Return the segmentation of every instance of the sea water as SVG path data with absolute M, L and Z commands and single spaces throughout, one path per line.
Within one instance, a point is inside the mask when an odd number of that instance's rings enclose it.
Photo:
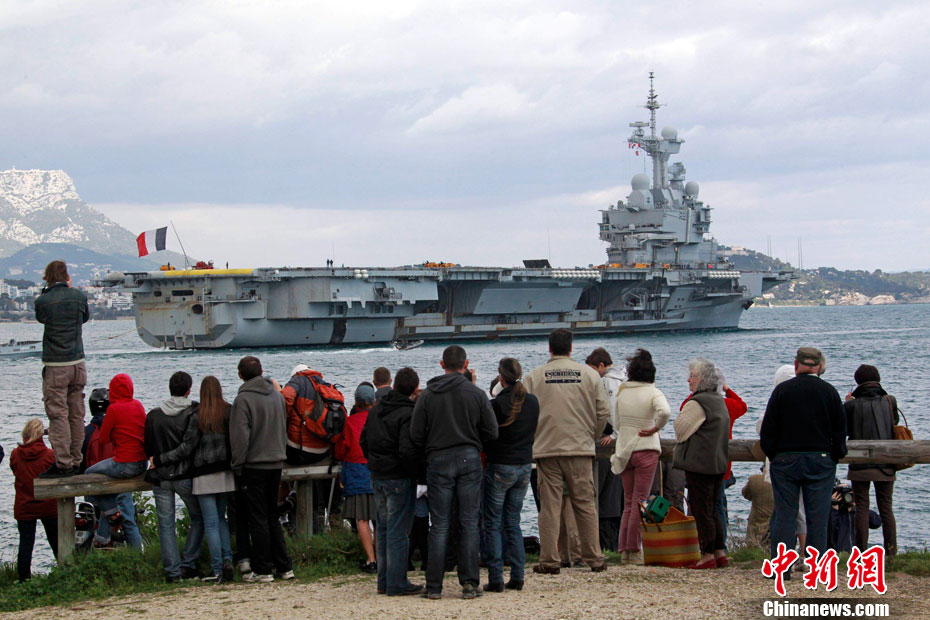
M 581 362 L 595 347 L 604 346 L 618 364 L 638 347 L 650 349 L 657 367 L 656 386 L 665 393 L 675 413 L 687 393 L 687 362 L 694 357 L 706 357 L 724 370 L 729 386 L 745 400 L 749 412 L 734 425 L 734 438 L 755 438 L 755 421 L 763 414 L 777 367 L 791 361 L 798 346 L 818 346 L 827 356 L 826 378 L 843 396 L 854 387 L 853 372 L 861 362 L 879 367 L 886 390 L 896 396 L 916 438 L 930 438 L 930 415 L 926 407 L 930 394 L 927 372 L 930 364 L 930 305 L 897 305 L 850 307 L 753 308 L 744 314 L 737 331 L 578 337 L 572 356 Z M 227 399 L 231 402 L 240 383 L 235 366 L 243 354 L 258 355 L 266 371 L 283 383 L 296 363 L 303 363 L 323 372 L 326 379 L 342 385 L 348 400 L 359 382 L 371 379 L 373 369 L 382 365 L 394 371 L 407 365 L 415 369 L 423 382 L 442 372 L 439 362 L 445 343 L 427 344 L 409 351 L 397 351 L 389 345 L 305 349 L 291 348 L 206 351 L 152 350 L 137 337 L 132 321 L 98 321 L 84 326 L 84 339 L 88 376 L 87 395 L 93 387 L 106 386 L 113 375 L 128 372 L 135 385 L 135 395 L 148 410 L 166 399 L 169 376 L 179 369 L 195 377 L 195 394 L 202 376 L 213 374 L 220 380 Z M 0 439 L 8 458 L 30 416 L 46 421 L 41 398 L 41 360 L 34 358 L 14 361 L 3 360 L 0 387 Z M 930 533 L 921 525 L 930 515 L 930 494 L 926 485 L 928 466 L 918 466 L 899 474 L 894 493 L 899 547 L 921 549 L 930 545 Z M 496 374 L 497 360 L 508 355 L 519 359 L 526 371 L 548 360 L 546 339 L 532 339 L 462 342 L 479 385 L 486 388 Z M 13 476 L 5 462 L 0 469 L 0 560 L 15 561 L 17 532 L 13 514 Z M 759 471 L 758 463 L 733 463 L 736 484 L 728 490 L 731 527 L 748 516 L 749 504 L 739 493 L 748 476 Z M 42 326 L 35 323 L 0 323 L 0 340 L 41 338 Z M 34 556 L 34 570 L 48 567 L 53 560 L 40 526 Z M 529 494 L 524 505 L 523 532 L 536 533 L 536 509 Z M 663 438 L 674 437 L 670 424 L 660 433 Z M 871 542 L 881 542 L 881 530 L 874 530 Z M 838 475 L 845 478 L 846 466 L 840 466 Z

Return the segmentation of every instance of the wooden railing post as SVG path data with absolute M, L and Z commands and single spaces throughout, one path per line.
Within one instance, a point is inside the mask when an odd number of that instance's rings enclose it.
M 74 496 L 57 498 L 57 509 L 58 513 L 57 524 L 58 540 L 57 561 L 59 566 L 63 566 L 74 553 L 75 543 L 75 505 Z
M 300 479 L 296 481 L 296 528 L 299 535 L 309 537 L 313 535 L 313 492 L 314 480 L 310 479 Z

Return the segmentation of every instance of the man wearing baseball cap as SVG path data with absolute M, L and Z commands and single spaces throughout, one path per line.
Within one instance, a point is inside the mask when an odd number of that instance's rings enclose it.
M 819 377 L 825 364 L 824 356 L 817 348 L 803 346 L 797 352 L 794 364 L 796 376 L 778 385 L 771 394 L 762 423 L 760 436 L 762 449 L 771 461 L 770 471 L 774 496 L 774 508 L 771 531 L 771 553 L 774 558 L 780 541 L 790 549 L 794 547 L 796 518 L 801 492 L 807 518 L 808 532 L 807 545 L 824 552 L 827 547 L 827 527 L 837 462 L 846 455 L 846 422 L 842 402 L 835 388 Z

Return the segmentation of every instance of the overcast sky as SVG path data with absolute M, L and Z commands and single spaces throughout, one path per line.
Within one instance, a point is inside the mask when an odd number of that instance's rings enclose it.
M 929 268 L 930 204 L 926 187 L 930 160 L 930 2 L 781 1 L 775 2 L 466 1 L 312 2 L 193 1 L 164 2 L 6 0 L 0 4 L 0 168 L 64 169 L 85 201 L 135 232 L 174 222 L 189 252 L 233 266 L 321 264 L 328 256 L 349 265 L 401 264 L 440 259 L 466 264 L 515 265 L 523 258 L 546 257 L 563 266 L 604 262 L 604 246 L 597 238 L 598 210 L 627 195 L 630 179 L 645 163 L 626 147 L 630 121 L 647 119 L 648 71 L 655 71 L 660 125 L 676 126 L 686 141 L 679 157 L 714 210 L 712 232 L 721 243 L 765 250 L 770 237 L 775 256 L 796 262 L 799 236 L 803 241 L 804 266 L 880 269 Z

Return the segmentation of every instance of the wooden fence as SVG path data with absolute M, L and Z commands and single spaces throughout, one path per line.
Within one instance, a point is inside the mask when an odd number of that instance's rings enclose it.
M 34 487 L 36 499 L 58 499 L 58 560 L 60 565 L 74 553 L 74 537 L 75 497 L 151 490 L 151 485 L 139 477 L 127 479 L 115 479 L 99 474 L 87 474 L 61 479 L 45 480 L 36 478 Z M 909 463 L 930 464 L 930 440 L 902 441 L 886 440 L 880 441 L 847 441 L 848 455 L 840 463 L 877 464 Z M 324 466 L 286 467 L 281 475 L 283 481 L 297 481 L 296 497 L 297 531 L 302 534 L 311 535 L 313 530 L 313 496 L 312 481 L 318 479 L 329 479 L 339 474 L 340 466 Z M 729 441 L 729 458 L 733 461 L 761 461 L 752 454 L 751 448 L 756 441 L 735 439 Z M 662 460 L 671 460 L 675 440 L 662 439 Z M 599 456 L 607 456 L 613 449 L 598 448 Z

